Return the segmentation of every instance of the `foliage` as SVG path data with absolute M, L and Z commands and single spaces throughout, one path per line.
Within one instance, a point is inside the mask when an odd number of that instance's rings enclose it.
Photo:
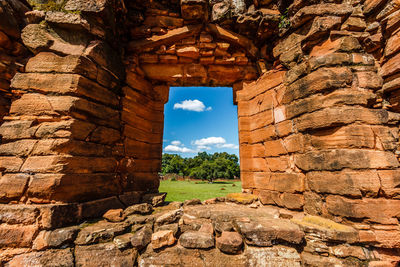
M 183 176 L 190 176 L 197 179 L 207 180 L 211 182 L 217 179 L 231 179 L 238 178 L 240 173 L 238 158 L 235 154 L 229 154 L 225 152 L 219 153 L 209 154 L 205 152 L 202 152 L 193 158 L 183 158 L 176 154 L 163 154 L 162 163 L 162 174 L 174 173 Z
M 180 201 L 182 202 L 186 200 L 197 198 L 203 201 L 204 200 L 213 198 L 218 197 L 223 197 L 230 193 L 236 193 L 241 192 L 241 181 L 227 181 L 229 180 L 222 181 L 218 180 L 213 183 L 209 183 L 205 181 L 187 180 L 183 181 L 161 180 L 159 190 L 161 192 L 167 192 L 166 201 Z
M 285 29 L 289 27 L 290 25 L 290 21 L 288 17 L 288 9 L 286 9 L 286 11 L 280 16 L 279 29 Z

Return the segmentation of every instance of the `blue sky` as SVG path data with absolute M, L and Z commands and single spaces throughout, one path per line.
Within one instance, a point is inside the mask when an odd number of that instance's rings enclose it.
M 165 107 L 164 132 L 163 153 L 169 153 L 178 154 L 184 157 L 193 157 L 199 152 L 206 151 L 207 153 L 222 152 L 227 152 L 231 154 L 239 154 L 238 145 L 238 135 L 237 106 L 233 105 L 232 88 L 222 87 L 170 87 L 170 93 L 169 100 Z

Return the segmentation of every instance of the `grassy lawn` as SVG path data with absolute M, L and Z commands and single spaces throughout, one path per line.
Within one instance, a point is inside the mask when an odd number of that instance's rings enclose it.
M 159 192 L 167 192 L 166 201 L 180 201 L 182 202 L 186 200 L 191 199 L 197 198 L 201 200 L 211 199 L 212 198 L 225 196 L 229 193 L 241 192 L 241 181 L 216 181 L 211 184 L 206 181 L 178 181 L 164 180 L 160 182 Z M 221 190 L 222 187 L 226 190 Z M 231 186 L 234 184 L 235 186 Z

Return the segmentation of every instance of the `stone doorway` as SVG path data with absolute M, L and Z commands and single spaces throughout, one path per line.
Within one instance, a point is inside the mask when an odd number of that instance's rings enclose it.
M 226 87 L 171 87 L 169 100 L 164 109 L 163 164 L 161 170 L 162 178 L 159 191 L 168 193 L 166 199 L 168 201 L 185 200 L 193 198 L 204 200 L 214 197 L 221 197 L 232 192 L 241 192 L 240 179 L 237 106 L 233 104 L 232 88 Z M 188 190 L 183 190 L 186 185 Z
M 14 215 L 29 209 L 29 217 L 2 223 L 0 234 L 19 236 L 28 233 L 22 243 L 11 241 L 4 246 L 31 248 L 32 239 L 39 230 L 52 229 L 100 215 L 106 210 L 143 201 L 157 195 L 162 136 L 163 109 L 169 87 L 178 85 L 233 86 L 239 113 L 242 179 L 244 192 L 256 194 L 262 204 L 329 218 L 357 228 L 357 243 L 383 250 L 386 255 L 398 255 L 399 185 L 399 51 L 398 46 L 399 6 L 391 1 L 287 1 L 206 1 L 202 0 L 104 1 L 65 0 L 61 6 L 42 4 L 47 1 L 29 1 L 37 10 L 25 15 L 32 8 L 12 1 L 1 1 L 1 31 L 1 92 L 6 92 L 6 111 L 1 111 L 0 199 L 4 209 Z

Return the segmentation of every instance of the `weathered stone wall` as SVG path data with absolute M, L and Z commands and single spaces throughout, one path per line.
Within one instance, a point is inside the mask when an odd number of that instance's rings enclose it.
M 26 59 L 29 55 L 29 53 L 22 43 L 21 40 L 21 30 L 26 25 L 27 21 L 25 17 L 25 12 L 29 11 L 29 8 L 19 1 L 3 1 L 0 5 L 1 10 L 0 13 L 1 18 L 0 21 L 0 122 L 2 122 L 3 117 L 7 115 L 9 111 L 12 94 L 10 88 L 10 81 L 17 71 L 23 72 Z
M 184 203 L 175 202 L 162 206 L 159 200 L 131 206 L 124 209 L 113 209 L 105 213 L 103 218 L 73 226 L 59 228 L 55 225 L 49 225 L 45 220 L 41 220 L 44 224 L 34 232 L 25 225 L 25 232 L 20 232 L 20 238 L 14 242 L 20 248 L 10 248 L 2 250 L 0 254 L 0 264 L 8 266 L 128 266 L 244 266 L 395 266 L 400 259 L 398 254 L 391 254 L 387 251 L 360 243 L 357 229 L 321 217 L 306 215 L 270 206 L 263 206 L 250 195 L 232 194 L 224 198 L 211 199 L 203 202 L 199 200 L 189 200 Z M 32 206 L 17 217 L 10 213 L 2 217 L 12 224 L 25 218 L 24 223 L 29 224 L 34 216 L 40 213 Z M 13 226 L 22 231 L 21 227 Z
M 377 259 L 386 261 L 387 266 L 394 266 L 398 260 L 399 238 L 399 120 L 399 55 L 400 3 L 396 1 L 206 1 L 202 0 L 118 1 L 69 1 L 30 1 L 36 11 L 26 13 L 26 18 L 9 25 L 0 19 L 1 62 L 8 66 L 4 71 L 0 68 L 1 101 L 12 98 L 10 107 L 4 104 L 0 116 L 7 114 L 0 128 L 0 198 L 5 216 L 1 217 L 0 239 L 5 241 L 0 247 L 15 250 L 17 254 L 39 250 L 32 244 L 47 231 L 98 216 L 112 208 L 125 208 L 133 203 L 144 202 L 164 195 L 157 194 L 161 161 L 164 104 L 168 101 L 169 86 L 233 86 L 234 102 L 238 105 L 241 173 L 244 192 L 256 194 L 261 203 L 312 215 L 322 216 L 353 227 L 357 233 L 357 240 L 342 240 L 338 243 L 354 243 L 362 250 L 369 247 Z M 305 245 L 293 246 L 310 254 L 301 264 L 308 266 L 328 264 L 321 256 L 337 256 L 329 246 L 330 239 L 319 232 L 317 241 L 308 238 Z M 8 15 L 17 10 L 14 1 L 2 1 L 0 11 Z M 18 34 L 11 34 L 28 22 L 20 38 L 32 54 L 25 53 Z M 367 264 L 371 259 L 351 255 L 345 257 L 355 257 Z M 68 249 L 60 254 L 70 257 L 73 253 Z M 14 252 L 8 252 L 5 262 L 11 259 Z M 306 248 L 322 241 L 319 248 Z
M 397 158 L 399 137 L 398 132 L 399 115 L 394 104 L 390 108 L 385 101 L 396 101 L 391 95 L 381 95 L 390 80 L 384 72 L 397 73 L 396 63 L 390 66 L 390 60 L 377 58 L 384 49 L 377 47 L 373 49 L 368 47 L 375 36 L 368 31 L 365 14 L 371 14 L 370 5 L 379 5 L 374 2 L 364 4 L 323 4 L 301 7 L 294 4 L 288 10 L 295 15 L 290 18 L 291 26 L 273 49 L 274 57 L 278 58 L 287 71 L 277 68 L 263 75 L 260 80 L 244 86 L 238 97 L 241 150 L 241 164 L 243 187 L 258 195 L 262 203 L 276 205 L 290 209 L 304 209 L 307 214 L 320 215 L 349 223 L 360 230 L 360 241 L 382 247 L 398 247 L 398 205 L 399 163 Z M 383 10 L 391 10 L 380 16 L 382 20 L 395 11 L 395 3 L 380 3 Z M 375 25 L 386 33 L 385 22 L 382 26 L 374 19 Z M 379 60 L 384 64 L 380 69 Z

